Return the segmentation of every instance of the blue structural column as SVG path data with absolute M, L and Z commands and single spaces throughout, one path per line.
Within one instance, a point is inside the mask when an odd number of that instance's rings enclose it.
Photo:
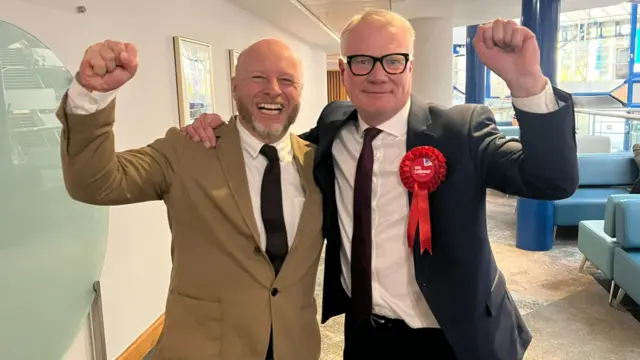
M 637 49 L 638 10 L 638 4 L 632 4 L 631 6 L 630 25 L 631 29 L 630 33 L 629 56 L 627 82 L 627 107 L 637 107 L 633 100 L 634 96 L 634 83 L 638 83 L 635 68 Z M 631 120 L 626 119 L 625 124 L 623 144 L 623 151 L 629 151 L 632 149 L 631 138 L 631 129 L 633 125 Z
M 557 85 L 556 73 L 557 69 L 557 41 L 559 28 L 560 0 L 522 0 L 522 15 L 521 24 L 530 29 L 536 36 L 540 49 L 542 73 L 550 79 L 552 85 Z M 519 249 L 534 251 L 545 251 L 552 248 L 554 236 L 554 202 L 519 198 L 517 206 L 517 224 L 516 245 Z
M 486 68 L 485 69 L 485 98 L 490 98 L 492 97 L 491 84 L 491 77 L 492 73 L 490 69 Z
M 477 32 L 478 25 L 474 25 L 466 27 L 466 70 L 465 93 L 465 103 L 472 104 L 484 104 L 485 100 L 485 75 L 486 69 L 484 64 L 480 60 L 473 46 L 473 41 Z
M 548 77 L 553 85 L 557 85 L 557 80 L 556 76 L 557 68 L 557 50 L 560 15 L 560 0 L 522 0 L 522 13 L 521 24 L 529 29 L 536 35 L 541 54 L 541 65 L 544 75 Z

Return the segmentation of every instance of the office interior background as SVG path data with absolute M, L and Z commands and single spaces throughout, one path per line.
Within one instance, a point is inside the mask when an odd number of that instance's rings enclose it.
M 119 150 L 144 146 L 179 124 L 180 112 L 174 38 L 194 39 L 209 46 L 212 102 L 206 106 L 191 105 L 191 117 L 204 109 L 230 116 L 233 111 L 230 83 L 234 52 L 264 37 L 274 37 L 286 41 L 304 62 L 304 87 L 301 112 L 292 131 L 300 132 L 312 127 L 325 104 L 336 99 L 347 99 L 337 71 L 340 30 L 352 16 L 369 8 L 393 9 L 410 19 L 416 30 L 414 91 L 422 99 L 448 105 L 470 102 L 484 103 L 491 108 L 506 136 L 519 136 L 507 87 L 498 77 L 481 67 L 471 67 L 473 52 L 466 44 L 474 26 L 498 17 L 520 21 L 534 4 L 559 11 L 557 26 L 529 12 L 530 17 L 544 23 L 556 33 L 556 67 L 544 69 L 553 74 L 557 87 L 574 94 L 577 134 L 596 138 L 593 153 L 628 153 L 640 139 L 640 87 L 638 4 L 616 0 L 428 0 L 228 0 L 138 1 L 4 0 L 0 22 L 0 101 L 3 105 L 0 121 L 0 360 L 43 360 L 128 359 L 137 340 L 162 318 L 170 274 L 170 235 L 163 203 L 103 208 L 76 203 L 66 195 L 60 167 L 59 140 L 61 127 L 54 114 L 88 45 L 107 39 L 135 42 L 140 52 L 140 68 L 134 79 L 118 92 L 116 145 Z M 625 318 L 616 324 L 640 340 L 640 325 Z M 640 341 L 611 358 L 640 358 Z M 589 358 L 574 350 L 558 349 L 552 359 Z

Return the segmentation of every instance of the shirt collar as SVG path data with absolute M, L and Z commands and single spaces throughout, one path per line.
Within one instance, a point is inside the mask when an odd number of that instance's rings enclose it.
M 239 119 L 236 120 L 242 148 L 249 153 L 252 158 L 255 159 L 260 155 L 260 150 L 265 143 L 254 136 L 241 124 Z M 289 161 L 292 157 L 292 149 L 291 145 L 290 132 L 288 131 L 280 140 L 270 145 L 274 146 L 277 149 L 279 157 L 281 161 Z
M 388 120 L 379 125 L 377 128 L 396 137 L 400 137 L 405 136 L 407 131 L 408 125 L 408 119 L 411 103 L 410 99 L 405 106 L 401 110 Z M 357 126 L 359 135 L 362 136 L 365 129 L 369 127 L 362 119 L 358 114 L 358 124 Z

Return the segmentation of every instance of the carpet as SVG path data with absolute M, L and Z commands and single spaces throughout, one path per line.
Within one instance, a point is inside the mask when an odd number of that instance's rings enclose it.
M 608 283 L 602 280 L 594 269 L 588 268 L 588 275 L 577 272 L 582 256 L 576 247 L 576 229 L 560 229 L 552 250 L 545 252 L 530 252 L 519 250 L 515 246 L 516 220 L 516 199 L 489 190 L 487 201 L 487 221 L 489 237 L 496 260 L 503 272 L 512 295 L 532 332 L 534 339 L 524 360 L 640 360 L 640 323 L 626 310 L 620 311 L 608 306 Z M 343 341 L 343 317 L 338 317 L 321 326 L 322 340 L 322 360 L 341 360 Z M 321 304 L 323 268 L 319 272 L 317 287 L 318 304 Z M 626 298 L 624 304 L 633 312 L 638 309 L 637 304 Z
M 524 360 L 640 360 L 640 306 L 627 297 L 623 300 L 623 310 L 617 310 L 607 305 L 609 284 L 595 269 L 588 267 L 585 275 L 577 272 L 582 256 L 576 247 L 576 228 L 559 229 L 553 249 L 546 252 L 528 252 L 515 248 L 516 219 L 515 199 L 489 190 L 487 200 L 487 225 L 492 248 L 498 264 L 505 275 L 511 293 L 533 335 L 534 339 Z M 342 360 L 343 336 L 343 317 L 336 317 L 321 327 L 322 341 L 322 360 Z M 316 288 L 316 296 L 318 304 L 322 303 L 323 266 L 321 261 Z

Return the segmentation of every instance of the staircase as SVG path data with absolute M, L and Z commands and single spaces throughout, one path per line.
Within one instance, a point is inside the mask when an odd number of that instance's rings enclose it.
M 20 48 L 6 48 L 0 49 L 0 64 L 1 74 L 0 83 L 4 94 L 6 114 L 6 129 L 9 134 L 9 140 L 12 151 L 12 163 L 17 164 L 29 164 L 47 167 L 56 160 L 49 159 L 59 146 L 60 126 L 53 126 L 45 123 L 44 116 L 50 116 L 55 109 L 50 108 L 55 99 L 49 99 L 43 109 L 39 109 L 37 98 L 42 98 L 42 93 L 36 91 L 48 90 L 39 77 L 38 73 L 41 68 L 38 64 L 38 59 L 34 58 L 27 47 Z M 29 107 L 22 105 L 29 102 Z M 11 101 L 17 99 L 22 101 Z

